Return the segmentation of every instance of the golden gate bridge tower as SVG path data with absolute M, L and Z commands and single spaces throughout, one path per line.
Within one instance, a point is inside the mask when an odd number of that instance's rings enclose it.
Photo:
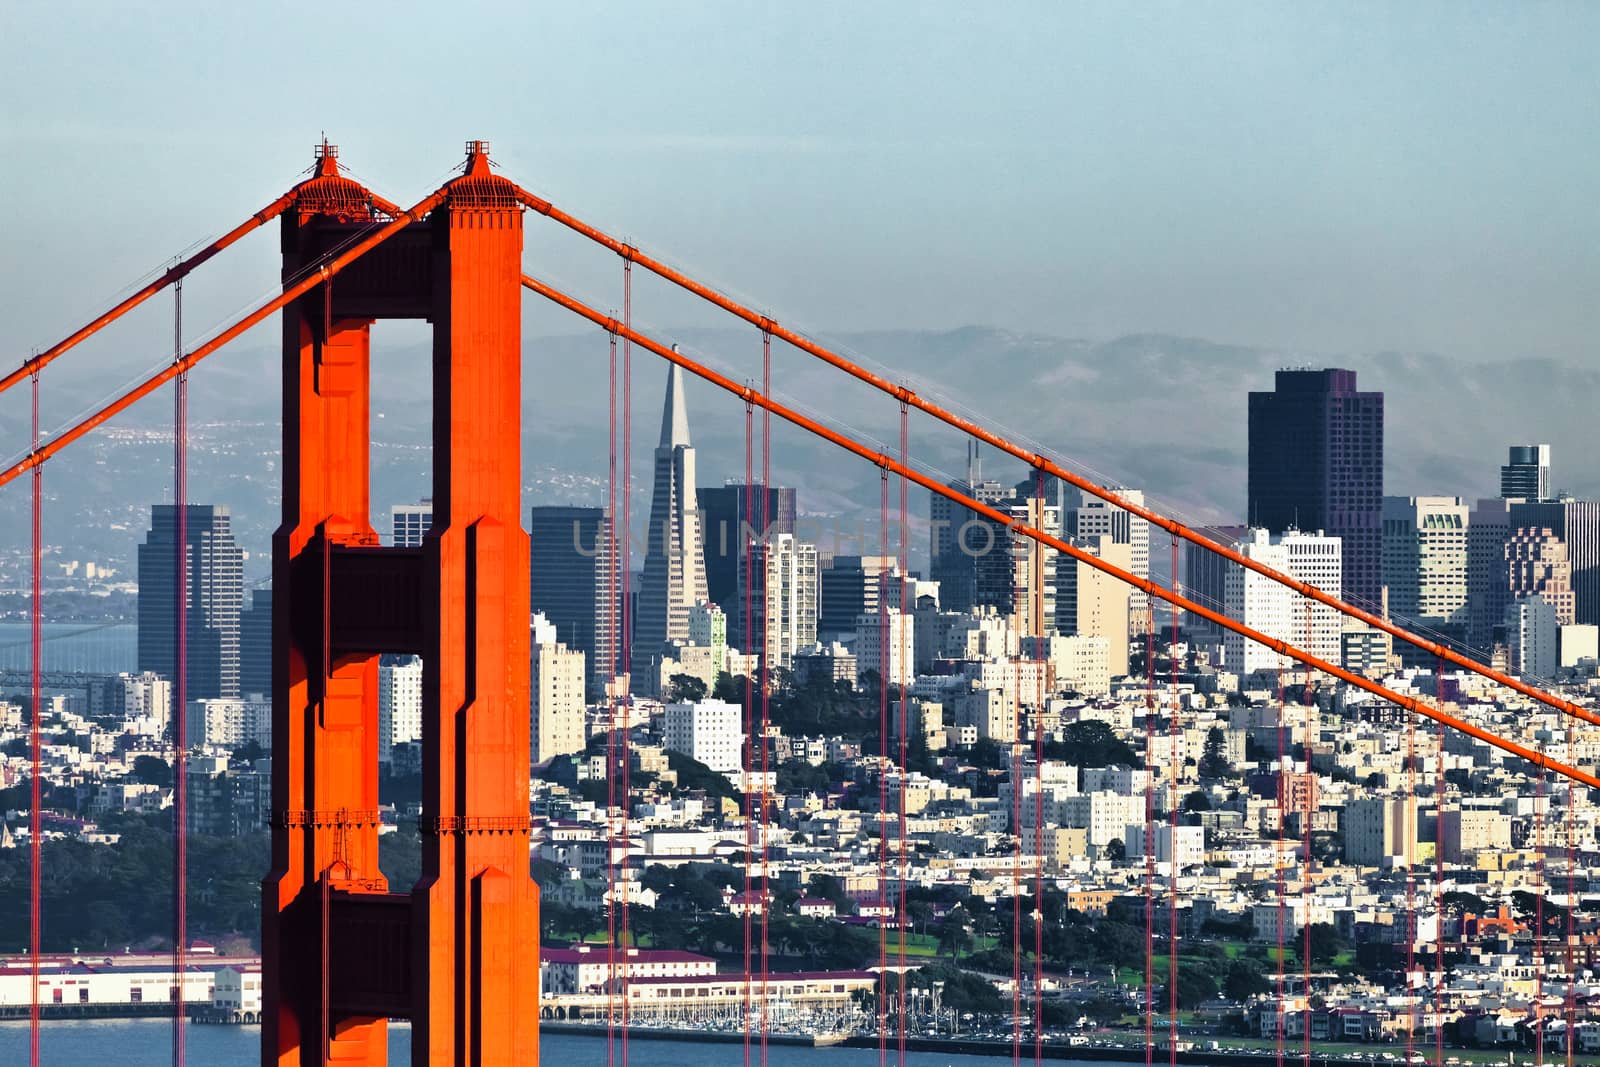
M 273 544 L 273 761 L 272 869 L 264 884 L 264 1064 L 385 1064 L 387 1018 L 412 1020 L 415 1063 L 520 1064 L 537 1063 L 538 902 L 529 870 L 528 539 L 519 520 L 522 210 L 511 182 L 490 173 L 486 142 L 469 142 L 466 172 L 443 187 L 428 215 L 299 297 L 283 316 L 283 516 Z M 369 523 L 369 384 L 383 363 L 370 344 L 375 320 L 426 320 L 433 326 L 433 526 L 421 548 L 382 547 Z M 424 660 L 422 879 L 411 891 L 391 891 L 378 869 L 378 656 L 385 652 L 412 652 Z M 378 216 L 403 214 L 339 172 L 336 148 L 322 146 L 314 176 L 300 185 L 281 221 L 284 277 L 288 280 L 371 230 Z

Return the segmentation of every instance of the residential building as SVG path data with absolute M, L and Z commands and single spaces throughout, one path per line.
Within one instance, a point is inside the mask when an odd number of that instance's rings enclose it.
M 714 699 L 688 703 L 674 703 L 666 705 L 663 716 L 663 744 L 666 749 L 685 755 L 722 774 L 735 775 L 740 773 L 745 736 L 742 726 L 742 710 L 739 705 Z
M 1422 627 L 1457 641 L 1466 640 L 1468 627 L 1468 566 L 1470 511 L 1463 498 L 1438 496 L 1392 497 L 1383 498 L 1382 581 L 1388 592 L 1388 610 L 1405 626 Z M 1408 644 L 1399 649 L 1409 663 L 1416 658 Z
M 422 740 L 422 722 L 423 660 L 415 655 L 385 655 L 380 658 L 378 677 L 379 687 L 378 757 L 381 764 L 390 764 L 393 746 Z
M 744 571 L 743 559 L 748 546 L 778 535 L 794 535 L 797 515 L 796 489 L 730 482 L 722 486 L 699 489 L 696 494 L 703 538 L 707 597 L 731 616 L 737 614 L 733 602 L 738 594 Z
M 1130 546 L 1130 569 L 1138 578 L 1149 579 L 1149 522 L 1092 494 L 1080 491 L 1080 501 L 1067 518 L 1067 535 L 1079 538 L 1110 537 L 1113 543 Z M 1148 615 L 1148 595 L 1140 589 L 1129 589 L 1129 616 L 1137 627 Z M 1146 500 L 1142 490 L 1123 486 L 1110 486 L 1109 491 L 1131 504 L 1143 506 Z
M 819 589 L 816 545 L 796 540 L 792 534 L 774 534 L 763 544 L 751 546 L 750 577 L 755 584 L 750 593 L 750 634 L 744 634 L 744 572 L 739 575 L 740 594 L 735 597 L 735 610 L 740 612 L 735 624 L 741 650 L 761 652 L 769 668 L 789 669 L 796 651 L 817 644 Z
M 1058 632 L 1065 636 L 1091 636 L 1104 638 L 1107 643 L 1108 667 L 1113 678 L 1128 674 L 1130 623 L 1130 586 L 1076 558 L 1062 558 L 1057 561 L 1056 619 Z M 1126 570 L 1132 568 L 1132 545 L 1118 543 L 1108 534 L 1089 538 L 1075 538 L 1072 543 L 1108 563 Z
M 892 608 L 885 608 L 876 613 L 858 615 L 854 648 L 857 662 L 857 682 L 863 684 L 869 670 L 891 685 L 909 686 L 915 679 L 915 616 Z

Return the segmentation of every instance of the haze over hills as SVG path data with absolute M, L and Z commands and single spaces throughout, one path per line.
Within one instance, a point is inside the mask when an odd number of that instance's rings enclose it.
M 1600 495 L 1600 471 L 1588 460 L 1600 450 L 1592 399 L 1600 393 L 1600 370 L 1542 358 L 1473 362 L 1426 354 L 1306 355 L 1159 335 L 1134 335 L 1101 342 L 973 327 L 939 333 L 892 331 L 844 335 L 826 341 L 847 352 L 868 354 L 872 368 L 942 402 L 951 398 L 982 421 L 1084 465 L 1098 479 L 1145 487 L 1156 503 L 1203 522 L 1242 518 L 1246 475 L 1246 392 L 1271 388 L 1274 370 L 1287 366 L 1343 366 L 1358 370 L 1360 386 L 1386 393 L 1386 493 L 1492 496 L 1507 443 L 1542 441 L 1553 445 L 1555 486 L 1578 495 Z M 278 507 L 279 391 L 274 353 L 259 347 L 214 356 L 192 379 L 192 497 L 231 506 L 241 542 L 252 555 L 247 573 L 261 576 Z M 48 465 L 46 541 L 59 544 L 61 559 L 90 558 L 133 567 L 133 547 L 145 531 L 148 503 L 170 495 L 170 405 L 154 398 Z M 606 341 L 599 331 L 528 339 L 524 379 L 524 483 L 527 503 L 603 503 L 606 485 Z M 417 343 L 375 352 L 373 521 L 385 530 L 388 507 L 428 493 L 429 353 Z M 802 512 L 833 517 L 876 540 L 877 470 L 773 421 L 773 479 L 800 487 Z M 898 449 L 898 411 L 891 401 L 786 345 L 774 344 L 774 379 L 781 397 Z M 691 378 L 687 398 L 702 486 L 744 475 L 743 406 Z M 653 354 L 634 352 L 634 515 L 641 524 L 648 509 L 650 456 L 658 432 L 664 368 Z M 688 352 L 739 380 L 760 380 L 760 344 L 753 330 L 684 330 L 672 336 Z M 964 445 L 957 435 L 913 413 L 910 453 L 925 468 L 953 477 L 964 467 Z M 27 493 L 18 485 L 0 496 L 12 560 L 26 535 Z M 47 372 L 47 388 L 104 390 L 92 372 L 67 358 Z M 984 473 L 1008 481 L 1020 479 L 1023 467 L 988 450 Z M 26 427 L 9 410 L 0 428 L 9 442 L 25 442 Z M 912 490 L 912 516 L 926 515 L 925 493 Z M 912 533 L 913 560 L 926 551 L 924 533 Z

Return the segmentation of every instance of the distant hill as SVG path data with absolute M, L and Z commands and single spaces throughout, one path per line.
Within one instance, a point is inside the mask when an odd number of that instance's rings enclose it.
M 1097 479 L 1142 486 L 1161 504 L 1206 522 L 1236 519 L 1245 507 L 1246 393 L 1271 387 L 1274 370 L 1286 366 L 1343 366 L 1358 370 L 1361 387 L 1386 393 L 1386 492 L 1492 495 L 1507 443 L 1542 441 L 1553 445 L 1557 487 L 1581 495 L 1600 495 L 1600 426 L 1594 416 L 1600 370 L 1543 359 L 1470 362 L 1414 352 L 1350 355 L 1280 352 L 1163 335 L 1134 335 L 1101 342 L 971 327 L 940 333 L 885 331 L 823 339 L 843 351 L 864 354 L 875 370 L 1071 460 Z M 215 356 L 194 378 L 191 406 L 194 422 L 193 498 L 230 504 L 246 548 L 264 554 L 277 514 L 279 384 L 276 357 L 257 347 Z M 149 501 L 165 499 L 170 482 L 169 404 L 154 398 L 51 465 L 47 475 L 47 540 L 61 544 L 64 558 L 121 559 L 130 567 Z M 529 503 L 603 502 L 606 470 L 606 341 L 597 332 L 527 339 L 524 381 L 525 496 Z M 428 350 L 419 344 L 385 348 L 380 335 L 374 359 L 374 508 L 381 523 L 389 505 L 427 493 Z M 874 468 L 775 423 L 773 480 L 800 486 L 802 512 L 842 517 L 875 537 L 879 479 Z M 888 399 L 786 346 L 773 345 L 779 397 L 898 449 L 898 411 Z M 744 476 L 743 406 L 691 379 L 687 397 L 703 485 Z M 634 514 L 641 523 L 647 511 L 651 454 L 658 434 L 664 370 L 656 356 L 634 352 Z M 749 330 L 683 330 L 669 338 L 732 377 L 760 382 L 760 337 Z M 964 466 L 964 443 L 954 434 L 913 413 L 910 453 L 927 470 L 952 477 Z M 17 484 L 0 496 L 10 540 L 0 548 L 11 564 L 24 544 L 27 493 Z M 66 358 L 50 371 L 50 388 L 107 392 L 91 370 Z M 1022 477 L 1022 467 L 988 451 L 984 472 L 1009 481 Z M 26 428 L 14 406 L 0 414 L 4 440 L 24 444 Z M 912 495 L 912 514 L 926 514 L 925 496 Z M 913 553 L 925 552 L 924 536 L 916 534 Z

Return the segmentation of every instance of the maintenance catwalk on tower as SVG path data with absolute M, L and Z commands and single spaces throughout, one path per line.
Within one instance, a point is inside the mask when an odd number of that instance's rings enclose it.
M 273 867 L 264 885 L 265 1023 L 263 1065 L 387 1063 L 387 1019 L 413 1022 L 413 1064 L 531 1065 L 537 1063 L 538 900 L 529 872 L 528 541 L 519 521 L 522 212 L 511 183 L 491 174 L 484 142 L 470 142 L 465 173 L 445 186 L 429 214 L 284 310 L 284 520 L 273 540 Z M 369 522 L 370 325 L 391 318 L 422 319 L 433 323 L 433 523 L 420 547 L 382 547 Z M 378 660 L 387 652 L 415 653 L 424 660 L 422 874 L 416 885 L 391 891 L 378 867 Z M 281 225 L 285 279 L 391 214 L 363 187 L 339 173 L 335 151 L 327 147 Z

